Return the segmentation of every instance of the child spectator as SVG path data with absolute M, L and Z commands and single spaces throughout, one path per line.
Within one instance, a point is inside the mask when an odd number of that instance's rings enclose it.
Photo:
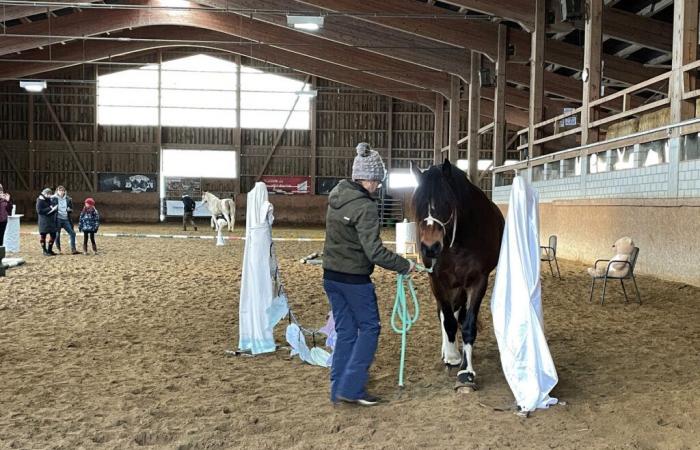
M 80 214 L 79 221 L 79 231 L 84 233 L 83 251 L 86 256 L 88 253 L 88 249 L 87 245 L 89 236 L 94 254 L 97 254 L 97 248 L 95 240 L 95 233 L 98 231 L 100 223 L 100 216 L 95 206 L 95 202 L 93 198 L 87 198 L 84 203 L 84 206 Z

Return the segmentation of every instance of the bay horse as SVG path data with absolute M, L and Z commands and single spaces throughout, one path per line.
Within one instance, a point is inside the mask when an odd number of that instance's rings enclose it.
M 228 231 L 233 231 L 235 223 L 235 203 L 233 199 L 221 199 L 209 192 L 204 192 L 202 196 L 202 202 L 208 209 L 211 215 L 211 225 L 212 229 L 218 230 L 217 218 L 220 214 L 226 221 Z
M 431 167 L 423 171 L 411 164 L 411 169 L 418 183 L 412 197 L 412 207 L 414 218 L 418 225 L 418 236 L 421 258 L 425 266 L 432 269 L 430 280 L 432 290 L 437 302 L 437 308 L 442 330 L 442 359 L 448 367 L 459 366 L 456 387 L 469 386 L 476 388 L 475 382 L 476 376 L 472 359 L 472 352 L 477 333 L 477 318 L 480 306 L 487 288 L 489 274 L 497 266 L 504 227 L 504 218 L 497 206 L 489 200 L 483 191 L 469 181 L 465 173 L 446 159 L 443 164 Z M 458 348 L 456 335 L 458 324 L 462 333 L 462 352 Z

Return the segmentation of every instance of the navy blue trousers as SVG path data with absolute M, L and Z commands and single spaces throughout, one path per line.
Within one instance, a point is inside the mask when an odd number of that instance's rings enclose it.
M 331 389 L 331 401 L 335 402 L 338 396 L 353 400 L 360 399 L 366 394 L 365 387 L 369 376 L 368 372 L 374 358 L 377 347 L 380 330 L 380 322 L 376 295 L 373 283 L 363 284 L 348 284 L 324 279 L 324 288 L 331 304 L 337 336 L 330 373 Z

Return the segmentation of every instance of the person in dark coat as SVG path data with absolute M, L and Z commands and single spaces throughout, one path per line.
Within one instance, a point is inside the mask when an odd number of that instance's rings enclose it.
M 372 197 L 385 177 L 385 167 L 379 154 L 366 143 L 361 143 L 356 147 L 357 152 L 352 169 L 352 180 L 343 180 L 330 192 L 326 220 L 326 235 L 323 253 L 323 277 L 324 289 L 331 305 L 337 335 L 330 374 L 332 402 L 342 401 L 367 406 L 375 405 L 380 400 L 366 391 L 369 372 L 377 347 L 380 330 L 380 321 L 376 293 L 370 276 L 376 265 L 395 272 L 406 274 L 414 270 L 415 264 L 385 248 L 380 238 L 381 225 L 376 202 Z
M 187 194 L 182 194 L 182 200 L 184 209 L 183 216 L 183 230 L 186 231 L 187 229 L 187 224 L 191 224 L 195 231 L 197 231 L 197 227 L 193 219 L 194 211 L 196 207 L 195 201 Z
M 38 225 L 40 236 L 40 242 L 44 256 L 54 256 L 57 254 L 53 252 L 53 247 L 55 240 L 58 226 L 57 217 L 58 204 L 52 197 L 52 190 L 49 188 L 45 188 L 38 197 L 36 203 L 36 210 L 38 217 Z M 48 248 L 47 245 L 47 235 L 48 237 Z
M 5 192 L 2 185 L 0 185 L 0 246 L 3 246 L 4 236 L 8 221 L 8 217 L 11 213 L 12 209 L 12 204 L 10 198 L 10 194 Z

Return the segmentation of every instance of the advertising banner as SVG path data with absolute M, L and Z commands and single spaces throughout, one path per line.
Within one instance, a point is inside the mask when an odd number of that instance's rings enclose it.
M 284 194 L 306 194 L 310 193 L 310 177 L 306 176 L 262 176 L 261 179 L 267 186 L 269 193 Z

